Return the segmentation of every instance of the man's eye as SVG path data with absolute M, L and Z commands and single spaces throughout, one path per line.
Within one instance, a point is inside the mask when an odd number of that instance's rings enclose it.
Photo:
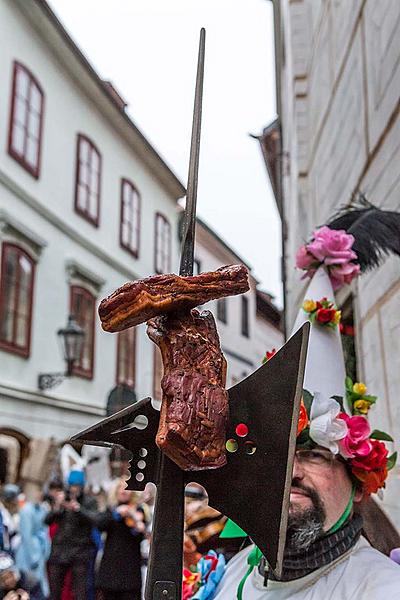
M 324 454 L 317 451 L 310 451 L 309 454 L 309 460 L 311 460 L 315 462 L 325 462 L 327 459 L 325 455 Z

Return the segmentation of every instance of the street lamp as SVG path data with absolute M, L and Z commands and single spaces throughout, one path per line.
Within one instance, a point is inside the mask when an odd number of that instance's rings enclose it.
M 70 377 L 72 374 L 74 363 L 80 359 L 83 342 L 85 333 L 75 320 L 73 315 L 69 315 L 67 326 L 57 331 L 62 346 L 63 356 L 66 363 L 66 371 L 63 373 L 43 373 L 38 375 L 38 386 L 40 390 L 48 389 L 57 386 L 63 381 L 65 377 Z

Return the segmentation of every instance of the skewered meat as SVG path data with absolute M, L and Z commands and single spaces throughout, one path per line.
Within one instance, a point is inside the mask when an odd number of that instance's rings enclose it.
M 151 340 L 160 347 L 164 366 L 164 373 L 161 383 L 163 395 L 158 433 L 155 442 L 165 454 L 184 470 L 197 470 L 222 467 L 226 462 L 225 449 L 225 430 L 228 417 L 228 397 L 225 389 L 226 371 L 226 361 L 221 350 L 214 318 L 210 312 L 194 310 L 154 318 L 148 322 L 148 334 Z
M 145 279 L 127 283 L 101 302 L 99 309 L 99 314 L 104 331 L 117 332 L 142 323 L 156 316 L 177 311 L 190 309 L 214 299 L 246 292 L 249 288 L 246 266 L 240 265 L 232 265 L 224 267 L 212 272 L 205 273 L 195 276 L 180 276 L 173 274 L 156 275 Z

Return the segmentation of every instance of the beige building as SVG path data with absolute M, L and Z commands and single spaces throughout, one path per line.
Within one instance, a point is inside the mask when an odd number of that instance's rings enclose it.
M 291 328 L 306 285 L 295 268 L 294 256 L 297 249 L 309 236 L 315 226 L 322 224 L 341 206 L 349 203 L 353 193 L 361 191 L 377 206 L 400 211 L 400 2 L 396 0 L 274 0 L 278 120 L 265 129 L 260 139 L 282 219 L 284 239 L 284 276 L 287 332 Z M 366 382 L 371 393 L 378 395 L 377 409 L 371 413 L 372 426 L 390 432 L 395 439 L 394 449 L 400 450 L 400 404 L 398 399 L 400 386 L 400 260 L 390 256 L 379 269 L 363 276 L 339 294 L 338 301 L 345 309 L 345 323 L 350 334 L 345 341 L 350 367 L 357 378 Z M 384 496 L 384 505 L 393 520 L 400 526 L 400 466 L 389 477 Z

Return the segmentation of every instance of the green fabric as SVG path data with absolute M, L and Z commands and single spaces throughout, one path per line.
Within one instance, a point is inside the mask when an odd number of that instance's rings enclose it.
M 223 530 L 222 531 L 219 536 L 219 538 L 232 538 L 247 537 L 247 535 L 235 522 L 230 519 L 228 519 Z
M 351 493 L 349 501 L 343 513 L 336 523 L 330 528 L 326 534 L 327 535 L 334 533 L 342 527 L 342 526 L 348 518 L 349 517 L 353 507 L 353 502 L 356 490 L 356 488 L 355 484 L 353 484 Z
M 260 563 L 263 556 L 259 548 L 255 546 L 248 555 L 247 562 L 250 565 L 246 573 L 240 582 L 238 587 L 237 594 L 237 600 L 243 600 L 243 590 L 245 583 L 247 579 L 250 575 L 255 567 L 258 567 L 259 563 Z

